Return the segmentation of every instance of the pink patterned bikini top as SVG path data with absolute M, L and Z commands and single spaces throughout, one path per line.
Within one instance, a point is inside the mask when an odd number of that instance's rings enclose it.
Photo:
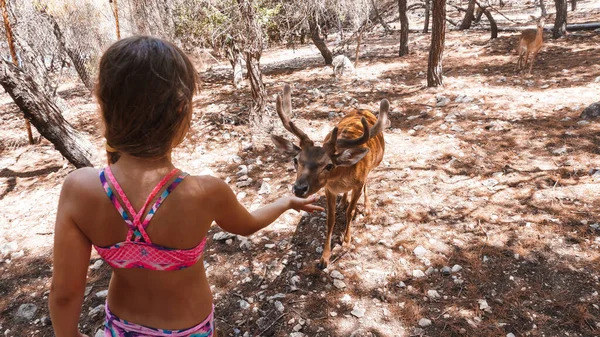
M 150 194 L 139 212 L 136 212 L 109 167 L 100 171 L 100 180 L 107 195 L 129 228 L 125 241 L 108 247 L 102 247 L 94 246 L 100 256 L 113 268 L 140 268 L 164 271 L 184 269 L 193 265 L 201 258 L 206 242 L 206 236 L 196 247 L 189 249 L 175 249 L 153 244 L 145 229 L 157 210 L 165 199 L 188 174 L 182 173 L 163 191 L 142 221 L 142 217 L 149 204 L 163 188 L 180 170 L 174 169 L 160 181 Z M 108 183 L 107 176 L 128 211 L 124 209 Z

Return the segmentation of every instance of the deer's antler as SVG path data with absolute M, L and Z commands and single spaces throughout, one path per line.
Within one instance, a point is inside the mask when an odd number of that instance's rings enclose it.
M 337 140 L 337 148 L 350 148 L 358 146 L 364 144 L 369 141 L 370 138 L 375 136 L 381 132 L 382 132 L 383 128 L 387 126 L 388 119 L 387 119 L 389 108 L 389 102 L 387 99 L 383 99 L 380 103 L 380 111 L 379 116 L 376 123 L 370 129 L 367 122 L 365 118 L 361 118 L 361 122 L 363 127 L 363 134 L 361 137 L 354 139 L 341 139 Z
M 276 110 L 283 124 L 284 128 L 299 138 L 301 143 L 301 147 L 307 146 L 311 146 L 315 143 L 308 137 L 308 135 L 298 128 L 294 123 L 290 121 L 289 115 L 291 115 L 291 88 L 287 83 L 283 90 L 283 98 L 281 94 L 277 94 L 276 106 Z

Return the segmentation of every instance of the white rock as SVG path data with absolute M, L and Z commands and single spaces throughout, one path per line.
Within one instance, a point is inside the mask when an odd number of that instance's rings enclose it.
M 237 176 L 241 176 L 249 174 L 248 173 L 248 167 L 245 165 L 241 165 L 239 166 L 239 170 L 236 174 Z
M 100 329 L 95 333 L 94 337 L 103 337 L 105 336 L 105 332 L 104 329 Z
M 421 257 L 428 253 L 428 250 L 421 246 L 417 246 L 413 251 L 413 252 L 417 257 Z
M 239 304 L 241 309 L 246 309 L 250 308 L 250 304 L 245 300 L 239 300 Z
M 418 325 L 419 323 L 419 326 L 423 327 L 427 327 L 431 325 L 432 323 L 432 321 L 426 318 L 422 318 L 421 320 L 420 318 Z
M 258 193 L 259 195 L 266 194 L 270 194 L 271 192 L 271 187 L 266 181 L 264 182 L 263 182 L 260 189 Z
M 226 232 L 218 232 L 213 235 L 213 240 L 217 241 L 221 241 L 226 240 L 235 236 L 235 234 L 233 234 Z
M 293 332 L 288 336 L 293 337 L 305 337 L 305 335 L 303 333 L 299 332 Z
M 359 318 L 363 317 L 366 312 L 366 309 L 358 307 L 355 303 L 355 305 L 352 311 L 351 310 L 351 314 L 358 318 Z
M 457 264 L 453 266 L 451 270 L 454 273 L 461 271 L 463 269 L 462 266 L 461 266 Z
M 286 295 L 282 293 L 278 293 L 272 296 L 268 297 L 267 296 L 267 301 L 270 301 L 278 299 L 282 299 L 286 297 Z
M 0 246 L 0 255 L 5 256 L 13 252 L 17 251 L 18 247 L 18 245 L 16 241 L 11 241 L 13 242 L 8 242 L 1 245 Z
M 479 309 L 487 312 L 490 313 L 492 312 L 491 307 L 490 307 L 485 299 L 482 299 L 478 300 L 479 305 Z
M 97 259 L 99 260 L 96 260 L 92 266 L 90 266 L 90 269 L 94 270 L 98 270 L 104 263 L 105 262 L 101 259 Z
M 338 279 L 334 279 L 333 284 L 336 288 L 341 289 L 345 288 L 346 286 L 345 282 L 342 281 Z
M 283 312 L 284 310 L 284 308 L 283 304 L 279 301 L 275 301 L 275 306 L 276 310 L 280 311 L 278 312 Z
M 513 333 L 509 333 L 505 336 L 508 337 L 516 337 Z
M 90 310 L 88 314 L 88 316 L 93 317 L 103 312 L 105 308 L 106 307 L 102 304 L 101 304 L 94 308 L 90 308 Z
M 344 279 L 344 277 L 339 271 L 335 270 L 330 273 L 330 276 L 335 279 Z
M 300 324 L 296 324 L 293 328 L 293 330 L 297 332 L 301 330 L 303 326 Z
M 419 270 L 413 270 L 412 275 L 416 278 L 420 278 L 425 277 L 425 275 L 423 271 Z
M 25 255 L 24 250 L 19 250 L 21 251 L 11 253 L 10 256 L 11 259 L 14 260 L 23 257 Z
M 17 318 L 28 320 L 31 320 L 34 316 L 38 309 L 36 305 L 32 303 L 27 303 L 29 304 L 22 304 L 18 309 L 16 314 Z
M 269 244 L 265 244 L 264 247 L 268 249 L 273 249 L 275 246 L 276 245 L 271 243 Z
M 437 299 L 441 297 L 439 293 L 435 290 L 428 290 L 427 294 L 429 298 L 433 299 Z
M 101 290 L 103 291 L 96 292 L 95 295 L 96 297 L 101 298 L 106 298 L 108 293 L 108 290 Z

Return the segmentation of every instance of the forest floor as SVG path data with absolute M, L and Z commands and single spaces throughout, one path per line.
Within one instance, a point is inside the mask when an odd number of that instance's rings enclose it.
M 216 225 L 210 231 L 204 260 L 215 299 L 217 328 L 222 336 L 288 336 L 298 330 L 294 336 L 507 336 L 588 336 L 600 334 L 600 217 L 600 124 L 578 118 L 585 106 L 600 100 L 600 33 L 577 32 L 556 41 L 548 36 L 531 75 L 515 74 L 517 33 L 503 33 L 493 41 L 485 31 L 448 31 L 444 56 L 444 87 L 425 88 L 429 35 L 410 33 L 410 56 L 397 58 L 398 35 L 365 37 L 356 75 L 336 80 L 313 46 L 298 46 L 297 50 L 269 49 L 262 60 L 270 100 L 287 83 L 292 84 L 293 119 L 315 139 L 323 139 L 341 117 L 356 107 L 377 111 L 380 99 L 387 98 L 391 104 L 391 126 L 385 130 L 386 151 L 382 164 L 370 173 L 369 187 L 374 213 L 369 217 L 362 216 L 362 199 L 352 226 L 353 244 L 341 247 L 344 211 L 339 208 L 331 264 L 324 272 L 316 267 L 325 237 L 325 215 L 288 212 L 270 227 L 248 238 L 223 237 Z M 21 117 L 8 95 L 0 94 L 0 332 L 6 336 L 53 336 L 48 322 L 47 297 L 52 272 L 51 251 L 55 213 L 62 180 L 74 169 L 44 138 L 34 145 L 27 145 Z M 185 142 L 173 153 L 177 167 L 194 174 L 212 174 L 227 181 L 243 204 L 253 209 L 289 192 L 294 179 L 292 162 L 268 143 L 268 138 L 239 122 L 248 111 L 250 96 L 247 86 L 238 91 L 230 84 L 231 72 L 223 63 L 201 73 L 202 89 L 196 100 L 193 126 Z M 97 105 L 83 86 L 70 83 L 60 86 L 59 95 L 66 103 L 65 117 L 94 143 L 100 153 L 93 161 L 98 168 L 105 164 Z M 111 270 L 93 254 L 81 323 L 82 331 L 93 336 L 102 325 L 103 314 L 89 311 L 105 302 L 96 293 L 107 288 Z M 583 1 L 577 14 L 599 21 L 600 12 L 587 7 L 594 1 Z M 31 320 L 16 317 L 19 306 L 30 303 L 38 307 Z M 237 188 L 239 165 L 248 165 L 251 184 Z M 274 117 L 277 133 L 292 138 Z M 258 193 L 265 182 L 271 192 Z

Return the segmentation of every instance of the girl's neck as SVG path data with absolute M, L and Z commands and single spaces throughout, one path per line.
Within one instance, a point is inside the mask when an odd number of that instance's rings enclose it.
M 144 158 L 136 157 L 123 153 L 121 155 L 118 161 L 111 166 L 118 171 L 120 171 L 129 176 L 136 176 L 152 174 L 156 174 L 163 175 L 175 168 L 171 160 L 171 153 L 169 152 L 166 156 L 158 158 Z

